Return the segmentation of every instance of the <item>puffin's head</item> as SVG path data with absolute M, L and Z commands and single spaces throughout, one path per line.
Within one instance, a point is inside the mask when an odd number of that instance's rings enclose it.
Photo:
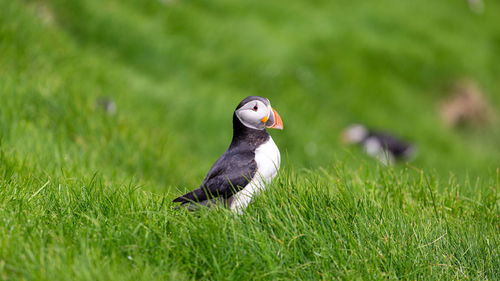
M 264 130 L 267 126 L 267 128 L 283 129 L 283 124 L 281 119 L 278 113 L 272 108 L 268 99 L 263 97 L 255 96 L 249 96 L 242 101 L 237 107 L 235 111 L 235 115 L 243 125 L 249 128 L 260 130 Z
M 362 142 L 368 135 L 369 134 L 368 129 L 364 126 L 360 124 L 352 124 L 349 126 L 342 132 L 341 137 L 342 141 L 347 144 L 352 144 L 352 143 L 356 144 Z

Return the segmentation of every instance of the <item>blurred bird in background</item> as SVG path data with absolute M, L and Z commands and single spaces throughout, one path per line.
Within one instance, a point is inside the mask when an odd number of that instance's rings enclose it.
M 410 161 L 416 156 L 416 150 L 415 146 L 406 141 L 387 132 L 372 130 L 368 129 L 366 126 L 359 124 L 351 124 L 342 132 L 341 137 L 343 143 L 348 144 L 356 144 L 362 147 L 365 153 L 376 158 L 384 164 L 387 165 L 391 165 L 398 161 Z
M 110 98 L 106 97 L 101 97 L 97 99 L 94 106 L 97 110 L 101 110 L 105 112 L 110 115 L 115 115 L 117 111 L 116 103 Z

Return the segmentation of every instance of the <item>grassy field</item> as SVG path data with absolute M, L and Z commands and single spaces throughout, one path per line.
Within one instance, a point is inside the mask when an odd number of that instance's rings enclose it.
M 163 280 L 414 279 L 500 279 L 500 125 L 497 118 L 489 127 L 453 130 L 441 123 L 437 109 L 454 80 L 467 78 L 478 82 L 496 115 L 500 106 L 500 3 L 487 2 L 485 14 L 473 14 L 464 1 L 409 1 L 387 0 L 352 3 L 348 1 L 149 1 L 48 0 L 16 1 L 0 0 L 0 280 Z M 267 96 L 284 120 L 285 130 L 271 133 L 284 158 L 279 178 L 240 217 L 225 210 L 204 210 L 196 214 L 172 209 L 172 198 L 199 185 L 208 169 L 230 143 L 232 112 L 240 100 L 249 95 Z M 388 168 L 363 155 L 359 149 L 341 146 L 339 131 L 350 122 L 362 122 L 376 128 L 387 128 L 417 144 L 420 153 L 413 162 Z M 108 114 L 95 103 L 104 97 L 116 102 L 117 114 Z

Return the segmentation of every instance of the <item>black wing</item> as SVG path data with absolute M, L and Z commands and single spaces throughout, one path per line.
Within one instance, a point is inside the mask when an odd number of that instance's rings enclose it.
M 181 196 L 173 200 L 173 202 L 180 202 L 183 204 L 191 202 L 199 202 L 218 197 L 222 197 L 227 198 L 243 188 L 249 183 L 255 174 L 257 169 L 257 165 L 254 159 L 255 155 L 253 151 L 244 151 L 246 152 L 227 150 L 214 164 L 209 171 L 202 184 L 199 188 Z
M 406 154 L 411 150 L 412 146 L 411 144 L 406 141 L 394 136 L 384 132 L 376 132 L 371 135 L 376 138 L 377 138 L 383 147 L 385 149 L 389 150 L 396 157 L 405 157 Z

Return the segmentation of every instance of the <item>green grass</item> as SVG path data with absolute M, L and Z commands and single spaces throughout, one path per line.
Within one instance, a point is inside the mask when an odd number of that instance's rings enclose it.
M 405 1 L 387 0 L 358 3 L 346 1 L 211 1 L 14 1 L 0 0 L 0 279 L 55 280 L 170 280 L 390 279 L 500 279 L 500 171 L 500 127 L 497 119 L 489 128 L 452 130 L 440 123 L 437 107 L 452 82 L 465 77 L 477 81 L 497 114 L 500 103 L 500 4 L 488 1 L 484 15 L 475 15 L 460 1 Z M 231 135 L 231 117 L 235 105 L 247 95 L 266 95 L 283 118 L 285 131 L 271 132 L 285 159 L 278 179 L 239 217 L 225 210 L 202 210 L 198 215 L 172 209 L 171 199 L 199 184 L 212 163 L 227 148 Z M 391 130 L 416 142 L 420 153 L 414 162 L 385 169 L 356 149 L 342 147 L 337 138 L 342 127 L 353 121 Z M 99 97 L 109 97 L 117 103 L 117 115 L 108 115 L 94 105 Z
M 488 181 L 475 184 L 460 184 L 453 181 L 442 183 L 428 175 L 412 171 L 397 173 L 391 170 L 379 169 L 369 172 L 345 172 L 341 166 L 315 171 L 296 172 L 285 169 L 275 184 L 240 217 L 226 210 L 204 210 L 196 215 L 171 209 L 170 196 L 147 193 L 132 185 L 106 186 L 99 177 L 60 181 L 19 179 L 16 175 L 20 166 L 12 165 L 7 170 L 0 195 L 3 220 L 1 246 L 1 270 L 4 278 L 16 278 L 58 280 L 89 279 L 93 280 L 204 279 L 220 280 L 277 279 L 319 279 L 352 278 L 375 279 L 392 278 L 415 279 L 496 279 L 499 275 L 498 195 L 495 189 L 500 183 L 500 173 Z M 19 186 L 31 186 L 19 191 Z

